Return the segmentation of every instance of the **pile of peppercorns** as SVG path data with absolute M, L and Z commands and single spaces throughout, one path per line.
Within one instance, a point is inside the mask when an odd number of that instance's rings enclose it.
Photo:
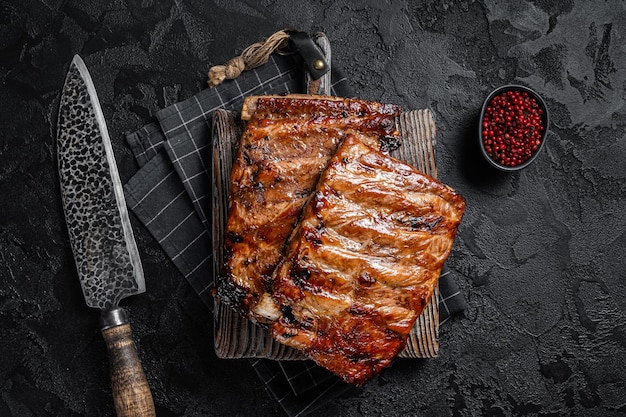
M 515 167 L 527 161 L 540 147 L 545 126 L 542 119 L 543 111 L 537 100 L 526 91 L 510 90 L 498 94 L 489 101 L 485 109 L 482 124 L 482 142 L 487 155 L 496 163 L 506 167 Z

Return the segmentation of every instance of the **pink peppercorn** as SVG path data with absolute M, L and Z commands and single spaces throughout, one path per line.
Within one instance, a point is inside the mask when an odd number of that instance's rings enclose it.
M 495 162 L 506 167 L 515 167 L 527 161 L 540 146 L 545 128 L 542 117 L 543 111 L 538 101 L 527 92 L 515 90 L 509 90 L 498 94 L 491 99 L 485 109 L 482 122 L 482 139 L 484 148 L 488 156 Z

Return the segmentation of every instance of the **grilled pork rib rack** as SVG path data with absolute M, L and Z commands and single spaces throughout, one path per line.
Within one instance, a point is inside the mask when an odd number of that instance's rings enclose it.
M 325 96 L 292 95 L 247 98 L 241 114 L 248 122 L 240 141 L 231 172 L 228 217 L 226 226 L 224 266 L 218 279 L 217 298 L 254 322 L 270 326 L 273 337 L 281 343 L 299 349 L 315 361 L 353 384 L 361 385 L 390 363 L 405 346 L 408 333 L 431 296 L 443 264 L 451 249 L 453 240 L 465 207 L 463 199 L 451 189 L 387 154 L 399 144 L 400 139 L 394 123 L 401 109 L 394 105 Z
M 368 146 L 349 134 L 331 160 L 290 239 L 286 254 L 276 271 L 272 297 L 278 302 L 281 316 L 272 326 L 272 336 L 280 342 L 300 350 L 317 363 L 356 385 L 361 385 L 390 363 L 404 348 L 409 332 L 433 294 L 442 267 L 451 250 L 454 237 L 465 207 L 464 200 L 450 188 L 418 172 L 414 168 Z

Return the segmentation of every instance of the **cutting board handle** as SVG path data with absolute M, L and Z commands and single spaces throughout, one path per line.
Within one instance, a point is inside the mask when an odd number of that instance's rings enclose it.
M 101 318 L 102 327 L 101 331 L 107 347 L 109 356 L 113 397 L 116 411 L 117 417 L 151 417 L 156 416 L 152 395 L 131 335 L 131 328 L 125 310 L 119 307 L 103 311 Z

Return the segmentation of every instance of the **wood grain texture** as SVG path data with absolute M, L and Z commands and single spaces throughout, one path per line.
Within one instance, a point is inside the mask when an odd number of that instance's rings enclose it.
M 410 164 L 417 168 L 422 172 L 434 178 L 437 177 L 434 148 L 436 135 L 436 125 L 431 112 L 426 108 L 402 113 L 397 120 L 397 125 L 402 137 L 402 145 L 392 153 L 393 156 Z M 439 291 L 436 286 L 431 300 L 417 320 L 409 335 L 405 349 L 400 353 L 399 358 L 432 358 L 438 355 L 439 346 L 438 342 L 439 334 L 439 312 L 438 305 Z
M 216 354 L 222 358 L 247 358 L 254 357 L 281 360 L 297 360 L 306 359 L 302 354 L 273 340 L 266 328 L 254 324 L 223 304 L 216 302 L 214 337 Z M 223 260 L 223 239 L 228 203 L 228 192 L 230 172 L 235 148 L 238 142 L 240 131 L 231 112 L 224 110 L 217 110 L 213 117 L 213 182 L 214 186 L 213 203 L 214 210 L 213 237 L 214 256 L 216 260 Z M 424 173 L 436 179 L 436 171 L 434 149 L 436 126 L 431 112 L 425 109 L 402 113 L 396 122 L 402 137 L 402 146 L 393 152 L 394 156 L 414 166 Z M 436 288 L 433 297 L 417 320 L 409 335 L 406 347 L 399 356 L 405 358 L 429 358 L 436 357 L 438 353 L 439 313 L 437 299 L 440 292 Z M 215 262 L 214 276 L 216 277 L 222 262 Z
M 133 341 L 131 335 L 131 325 L 127 323 L 101 330 L 107 347 L 109 356 L 113 397 L 117 417 L 151 417 L 156 416 L 152 395 Z

